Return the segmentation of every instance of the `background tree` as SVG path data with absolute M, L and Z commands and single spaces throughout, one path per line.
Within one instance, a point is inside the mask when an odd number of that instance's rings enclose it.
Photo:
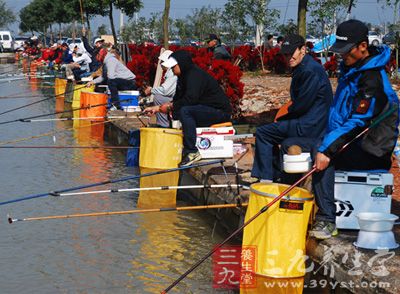
M 169 16 L 170 4 L 170 0 L 165 0 L 165 6 L 163 16 L 163 34 L 164 48 L 168 49 L 169 47 Z
M 299 0 L 298 5 L 298 21 L 297 25 L 298 29 L 298 34 L 304 37 L 305 39 L 306 33 L 306 20 L 307 6 L 308 0 Z
M 97 30 L 97 35 L 99 35 L 99 36 L 108 34 L 107 27 L 105 24 L 103 24 L 99 26 Z
M 173 22 L 173 26 L 172 28 L 175 35 L 179 37 L 182 41 L 185 41 L 189 39 L 193 36 L 192 31 L 193 33 L 193 29 L 189 23 L 187 19 L 175 19 Z
M 14 22 L 16 19 L 15 15 L 14 14 L 11 9 L 7 8 L 6 3 L 2 0 L 0 0 L 0 27 L 3 27 Z
M 202 6 L 204 7 L 194 9 L 192 15 L 185 16 L 189 24 L 193 29 L 192 36 L 199 40 L 204 40 L 210 33 L 214 33 L 219 35 L 220 31 L 220 27 L 221 9 L 214 9 L 209 6 L 208 7 Z
M 248 36 L 252 35 L 253 28 L 247 23 L 246 18 L 246 11 L 243 9 L 238 9 L 235 5 L 235 3 L 229 2 L 224 5 L 224 10 L 221 17 L 222 25 L 222 30 L 227 33 L 225 36 L 226 41 L 234 45 L 237 40 L 242 42 L 247 40 Z
M 351 0 L 314 0 L 309 2 L 309 8 L 310 14 L 313 19 L 317 35 L 321 36 L 323 41 L 325 36 L 335 33 L 337 25 L 345 19 L 345 15 L 348 9 Z M 322 45 L 327 51 L 329 44 L 327 43 Z M 327 52 L 324 53 L 327 55 Z M 354 1 L 352 4 L 354 5 Z
M 290 34 L 294 34 L 298 32 L 298 28 L 296 24 L 295 24 L 293 19 L 289 19 L 287 23 L 288 24 L 282 24 L 277 27 L 277 29 L 280 33 L 282 36 L 286 36 Z

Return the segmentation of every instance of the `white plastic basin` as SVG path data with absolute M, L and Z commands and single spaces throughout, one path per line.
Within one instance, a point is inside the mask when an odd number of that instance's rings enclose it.
M 362 212 L 357 215 L 358 221 L 360 228 L 360 230 L 364 231 L 379 232 L 391 231 L 393 227 L 394 223 L 398 218 L 397 216 L 389 213 L 369 212 Z
M 310 153 L 302 153 L 299 155 L 292 155 L 284 154 L 283 157 L 283 168 L 286 173 L 301 173 L 309 171 L 311 168 L 311 157 Z

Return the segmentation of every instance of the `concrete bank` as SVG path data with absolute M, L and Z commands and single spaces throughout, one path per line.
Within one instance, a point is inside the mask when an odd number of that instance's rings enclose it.
M 357 231 L 341 230 L 339 236 L 320 242 L 312 238 L 307 241 L 307 265 L 308 273 L 305 279 L 305 288 L 321 289 L 324 293 L 330 288 L 331 293 L 392 293 L 400 293 L 399 267 L 400 263 L 400 250 L 371 250 L 357 249 L 353 244 L 357 238 Z M 237 178 L 235 174 L 234 162 L 238 160 L 238 166 L 241 179 L 246 176 L 251 168 L 253 159 L 251 139 L 243 144 L 248 148 L 248 152 L 242 157 L 238 156 L 225 161 L 226 175 L 219 165 L 191 169 L 181 175 L 180 185 L 197 184 L 217 184 L 236 183 Z M 247 203 L 248 191 L 240 189 L 239 195 L 237 189 L 221 188 L 206 190 L 194 190 L 184 194 L 180 193 L 178 197 L 184 197 L 184 200 L 199 204 L 212 204 L 237 203 L 238 199 Z M 246 208 L 238 207 L 233 209 L 222 209 L 209 211 L 228 234 L 237 228 L 243 221 Z M 139 128 L 142 123 L 136 119 L 120 120 L 107 124 L 106 136 L 116 144 L 126 144 L 129 130 Z M 394 214 L 400 214 L 398 201 L 393 200 Z M 395 226 L 395 239 L 400 240 L 400 228 Z M 121 115 L 117 111 L 112 115 Z

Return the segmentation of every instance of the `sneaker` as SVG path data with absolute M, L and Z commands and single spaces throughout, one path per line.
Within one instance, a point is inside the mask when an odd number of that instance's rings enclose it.
M 118 110 L 117 107 L 113 106 L 112 105 L 109 109 L 110 111 L 114 111 Z
M 338 235 L 338 231 L 336 227 L 335 223 L 333 223 L 325 221 L 316 221 L 312 229 L 309 233 L 310 237 L 313 237 L 319 240 L 322 240 L 327 239 L 333 236 L 333 237 Z
M 201 156 L 199 151 L 193 153 L 189 153 L 183 157 L 183 158 L 179 165 L 180 167 L 187 166 L 188 166 L 200 160 L 201 160 Z

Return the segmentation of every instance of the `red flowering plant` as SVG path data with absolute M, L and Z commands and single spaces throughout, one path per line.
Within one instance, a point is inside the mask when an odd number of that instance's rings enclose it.
M 211 66 L 208 70 L 208 73 L 214 77 L 217 80 L 224 90 L 226 95 L 229 97 L 232 108 L 232 115 L 233 119 L 238 119 L 241 115 L 241 108 L 240 110 L 241 99 L 244 93 L 244 84 L 240 80 L 242 76 L 242 72 L 238 66 L 234 66 L 231 62 L 222 60 L 214 60 L 211 62 Z
M 328 61 L 323 65 L 325 70 L 326 71 L 327 71 L 329 77 L 334 77 L 336 75 L 337 67 L 338 69 L 338 64 L 337 60 L 336 55 L 332 55 Z
M 213 76 L 220 84 L 229 98 L 233 109 L 233 118 L 235 119 L 239 118 L 241 114 L 240 107 L 240 100 L 243 96 L 244 83 L 240 82 L 242 72 L 238 66 L 234 66 L 230 61 L 213 60 L 213 54 L 206 49 L 208 48 L 197 48 L 190 46 L 184 47 L 174 46 L 170 46 L 170 50 L 174 51 L 181 50 L 185 50 L 190 52 L 195 64 Z M 127 63 L 127 67 L 136 75 L 136 81 L 138 86 L 141 87 L 145 83 L 149 84 L 154 80 L 160 47 L 154 46 L 133 45 L 129 45 L 132 60 Z
M 141 87 L 145 84 L 143 83 L 150 84 L 150 80 L 154 80 L 154 71 L 155 73 L 154 67 L 155 67 L 151 62 L 147 56 L 140 54 L 134 54 L 130 56 L 132 60 L 127 63 L 127 67 L 136 75 L 136 83 L 138 87 Z

